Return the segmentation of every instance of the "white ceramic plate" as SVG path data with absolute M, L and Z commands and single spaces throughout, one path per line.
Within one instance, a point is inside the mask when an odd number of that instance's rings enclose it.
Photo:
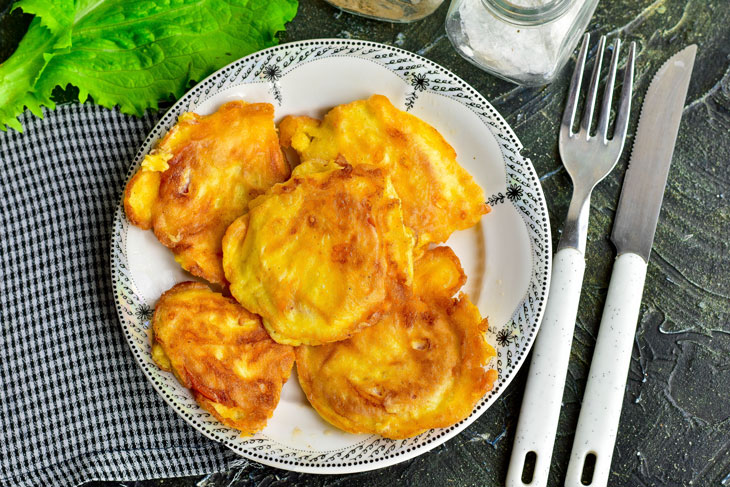
M 152 362 L 148 332 L 149 320 L 158 297 L 177 282 L 191 279 L 149 231 L 142 231 L 126 221 L 121 203 L 115 217 L 111 255 L 112 277 L 120 321 L 135 358 L 158 392 L 185 420 L 208 437 L 221 442 L 246 458 L 284 469 L 321 473 L 346 473 L 380 468 L 420 455 L 459 433 L 491 406 L 514 377 L 533 342 L 542 316 L 549 279 L 551 243 L 546 207 L 540 184 L 530 161 L 519 155 L 521 145 L 504 120 L 477 91 L 448 71 L 426 59 L 399 49 L 371 42 L 344 40 L 314 40 L 280 45 L 237 60 L 200 83 L 173 106 L 147 137 L 129 170 L 128 179 L 137 169 L 144 156 L 174 124 L 178 116 L 187 110 L 208 115 L 226 101 L 238 99 L 254 102 L 270 102 L 275 106 L 277 121 L 289 113 L 321 116 L 336 105 L 368 97 L 374 93 L 386 94 L 394 104 L 434 125 L 455 148 L 460 162 L 485 190 L 493 210 L 474 228 L 455 234 L 448 242 L 459 256 L 469 279 L 465 289 L 489 322 L 488 339 L 498 352 L 491 364 L 500 375 L 493 389 L 478 403 L 468 418 L 448 428 L 432 430 L 410 439 L 394 441 L 375 436 L 343 433 L 322 420 L 306 401 L 294 373 L 284 387 L 278 407 L 265 429 L 252 437 L 240 436 L 237 431 L 224 426 L 199 406 L 170 373 L 163 372 Z

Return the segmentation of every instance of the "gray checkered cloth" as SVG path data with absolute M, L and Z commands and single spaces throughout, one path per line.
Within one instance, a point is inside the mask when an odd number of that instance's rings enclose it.
M 3 324 L 0 339 L 0 406 L 2 410 L 0 433 L 0 485 L 27 486 L 51 486 L 74 485 L 90 480 L 131 480 L 199 474 L 226 469 L 236 458 L 234 453 L 196 432 L 168 407 L 144 377 L 125 342 L 115 309 L 109 269 L 109 249 L 113 218 L 129 164 L 159 114 L 138 119 L 94 106 L 73 104 L 45 112 L 44 120 L 27 115 L 22 118 L 25 133 L 0 132 L 0 260 L 0 316 Z

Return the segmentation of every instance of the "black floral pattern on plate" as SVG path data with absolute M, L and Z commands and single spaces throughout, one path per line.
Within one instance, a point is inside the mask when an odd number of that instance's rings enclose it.
M 135 315 L 138 320 L 144 322 L 148 321 L 152 318 L 154 310 L 149 306 L 145 303 L 141 303 L 135 311 Z
M 491 206 L 493 206 L 504 203 L 507 199 L 513 203 L 521 200 L 523 196 L 524 192 L 523 188 L 517 184 L 510 184 L 507 189 L 505 193 L 499 192 L 490 196 L 487 200 L 487 203 Z
M 497 333 L 496 340 L 499 345 L 503 347 L 511 343 L 517 339 L 517 336 L 510 331 L 504 328 Z
M 263 75 L 269 82 L 274 83 L 278 81 L 281 77 L 282 73 L 280 67 L 276 65 L 267 65 L 263 71 Z
M 261 74 L 271 85 L 271 91 L 277 103 L 281 106 L 283 101 L 283 97 L 280 89 L 278 81 L 282 76 L 282 72 L 281 68 L 277 65 L 273 64 L 269 64 L 264 67 Z
M 410 111 L 413 107 L 418 97 L 418 92 L 424 91 L 428 89 L 430 85 L 430 81 L 425 74 L 418 73 L 412 76 L 410 83 L 414 90 L 406 97 L 405 107 L 406 105 L 406 111 Z
M 506 196 L 509 200 L 513 202 L 521 200 L 523 195 L 523 188 L 516 184 L 511 184 L 508 188 L 506 192 Z

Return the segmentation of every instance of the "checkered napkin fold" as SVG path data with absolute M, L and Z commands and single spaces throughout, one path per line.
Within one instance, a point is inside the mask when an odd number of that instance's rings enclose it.
M 117 318 L 111 284 L 109 260 L 112 223 L 128 166 L 159 114 L 137 119 L 92 105 L 73 104 L 45 112 L 45 118 L 23 117 L 24 133 L 0 132 L 0 247 L 0 315 L 3 323 L 0 338 L 0 406 L 2 410 L 0 433 L 0 485 L 27 486 L 74 485 L 90 480 L 123 480 L 190 475 L 222 470 L 235 461 L 236 455 L 193 430 L 168 407 L 149 384 L 129 350 Z

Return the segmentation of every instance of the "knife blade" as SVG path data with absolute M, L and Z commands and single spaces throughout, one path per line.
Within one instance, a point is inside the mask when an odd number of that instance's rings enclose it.
M 657 72 L 651 82 L 643 103 L 627 172 L 625 176 L 613 227 L 611 239 L 620 255 L 624 253 L 637 253 L 648 263 L 663 198 L 666 182 L 697 50 L 697 46 L 693 44 L 680 51 L 667 60 Z

